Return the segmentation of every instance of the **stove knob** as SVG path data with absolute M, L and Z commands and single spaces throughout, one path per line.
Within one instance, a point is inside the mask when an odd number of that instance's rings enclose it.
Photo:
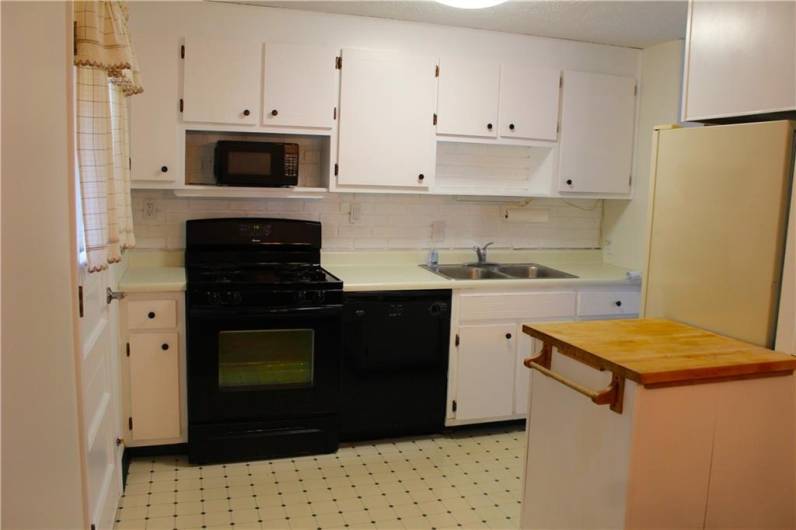
M 242 294 L 238 291 L 236 291 L 232 293 L 232 305 L 241 305 L 242 301 Z
M 208 304 L 213 305 L 221 305 L 221 299 L 219 293 L 214 291 L 206 292 L 206 296 Z
M 321 291 L 311 291 L 307 293 L 309 295 L 308 300 L 314 303 L 321 303 L 323 302 L 325 297 L 325 293 Z

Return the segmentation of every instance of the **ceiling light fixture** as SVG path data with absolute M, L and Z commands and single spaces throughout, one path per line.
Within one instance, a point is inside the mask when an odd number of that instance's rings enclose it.
M 439 3 L 452 7 L 463 9 L 480 9 L 493 7 L 508 1 L 506 0 L 435 0 Z

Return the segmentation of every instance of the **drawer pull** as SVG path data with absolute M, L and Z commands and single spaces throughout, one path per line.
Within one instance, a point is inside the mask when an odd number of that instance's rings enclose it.
M 617 307 L 621 307 L 622 306 L 622 302 L 621 300 L 617 300 L 615 303 L 615 304 Z
M 506 333 L 505 336 L 505 338 L 510 340 L 512 338 L 512 334 L 510 333 Z
M 624 378 L 613 373 L 611 382 L 607 388 L 599 391 L 592 390 L 566 378 L 544 366 L 542 362 L 547 361 L 549 364 L 549 359 L 544 349 L 541 354 L 536 357 L 526 359 L 522 362 L 526 367 L 536 370 L 548 377 L 557 381 L 581 394 L 590 398 L 592 402 L 598 405 L 603 405 L 608 404 L 613 412 L 621 414 L 623 409 Z
M 149 311 L 147 317 L 150 319 L 154 319 L 156 317 L 156 313 L 151 311 Z
M 169 349 L 169 345 L 168 343 L 164 343 L 161 345 L 161 349 L 164 351 L 170 350 Z

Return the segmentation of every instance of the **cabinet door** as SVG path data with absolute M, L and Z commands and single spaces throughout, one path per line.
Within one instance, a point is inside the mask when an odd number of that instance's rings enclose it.
M 135 441 L 175 438 L 180 436 L 180 398 L 179 379 L 179 347 L 178 334 L 174 332 L 166 333 L 133 333 L 129 339 L 130 351 L 129 364 L 131 417 L 133 423 L 132 436 Z
M 689 3 L 690 29 L 687 33 L 683 120 L 699 120 L 796 109 L 796 2 L 719 2 L 698 0 Z
M 330 129 L 334 124 L 335 107 L 337 102 L 338 77 L 334 62 L 339 51 L 331 48 L 277 44 L 265 44 L 265 64 L 263 72 L 263 126 L 282 126 Z
M 462 326 L 459 330 L 459 344 L 458 348 L 456 390 L 456 420 L 483 420 L 503 418 L 512 415 L 513 409 L 514 393 L 516 324 L 505 324 Z
M 495 63 L 477 62 L 464 58 L 442 58 L 440 64 L 437 134 L 496 138 L 498 123 L 499 65 Z
M 518 415 L 527 415 L 529 406 L 531 375 L 531 370 L 524 366 L 523 362 L 526 358 L 534 356 L 541 351 L 542 343 L 536 339 L 522 332 L 522 325 L 518 325 L 516 330 L 517 344 L 517 353 L 515 365 L 514 413 Z
M 184 101 L 183 120 L 187 122 L 197 122 L 242 125 L 254 125 L 258 122 L 261 70 L 261 44 L 256 42 L 220 39 L 194 38 L 186 40 L 185 44 L 183 97 Z
M 559 175 L 559 190 L 563 192 L 626 193 L 630 190 L 630 181 L 633 145 L 635 106 L 635 79 L 606 75 L 566 71 L 563 78 L 562 109 Z
M 436 145 L 433 117 L 436 95 L 435 58 L 400 54 L 393 52 L 353 49 L 343 49 L 342 58 L 338 159 L 339 169 L 338 184 L 347 185 L 421 187 L 432 186 L 434 177 Z
M 179 96 L 178 82 L 179 76 L 179 45 L 175 40 L 167 52 L 164 48 L 164 44 L 156 35 L 149 38 L 137 38 L 136 51 L 140 67 L 145 73 L 145 91 L 128 99 L 130 122 L 130 154 L 131 180 L 136 181 L 174 181 L 177 173 L 178 157 L 178 136 L 177 127 L 179 120 L 178 100 Z
M 531 68 L 520 65 L 505 65 L 501 66 L 500 87 L 500 133 L 502 137 L 538 140 L 557 140 L 561 72 L 557 70 Z

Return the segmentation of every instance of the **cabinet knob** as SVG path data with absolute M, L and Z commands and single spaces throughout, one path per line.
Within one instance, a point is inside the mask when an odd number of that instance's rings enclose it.
M 244 109 L 243 111 L 243 115 L 245 116 L 249 116 L 250 114 L 250 110 L 248 109 Z
M 154 312 L 149 312 L 147 316 L 148 316 L 149 319 L 154 319 L 156 317 L 156 313 Z
M 271 112 L 272 117 L 273 116 L 277 116 L 278 115 L 278 111 L 277 109 L 273 109 Z
M 423 181 L 425 177 L 424 178 L 424 173 L 423 175 L 422 173 L 418 175 L 418 179 L 419 181 Z
M 510 333 L 506 333 L 505 335 L 506 339 L 510 339 L 512 338 L 512 334 Z
M 621 300 L 617 300 L 615 303 L 615 304 L 617 307 L 621 307 L 622 305 L 622 304 Z
M 164 343 L 161 345 L 161 349 L 165 351 L 169 350 L 169 345 L 168 343 Z
M 571 185 L 573 184 L 573 180 L 572 179 L 568 179 L 565 181 L 567 185 Z
M 487 125 L 487 129 L 490 130 L 494 129 L 493 128 L 493 124 L 492 123 L 488 123 Z
M 512 123 L 509 124 L 509 129 L 512 130 L 516 129 L 515 128 L 515 125 Z
M 168 167 L 164 165 L 164 166 L 161 167 L 161 172 L 164 173 L 168 172 Z

